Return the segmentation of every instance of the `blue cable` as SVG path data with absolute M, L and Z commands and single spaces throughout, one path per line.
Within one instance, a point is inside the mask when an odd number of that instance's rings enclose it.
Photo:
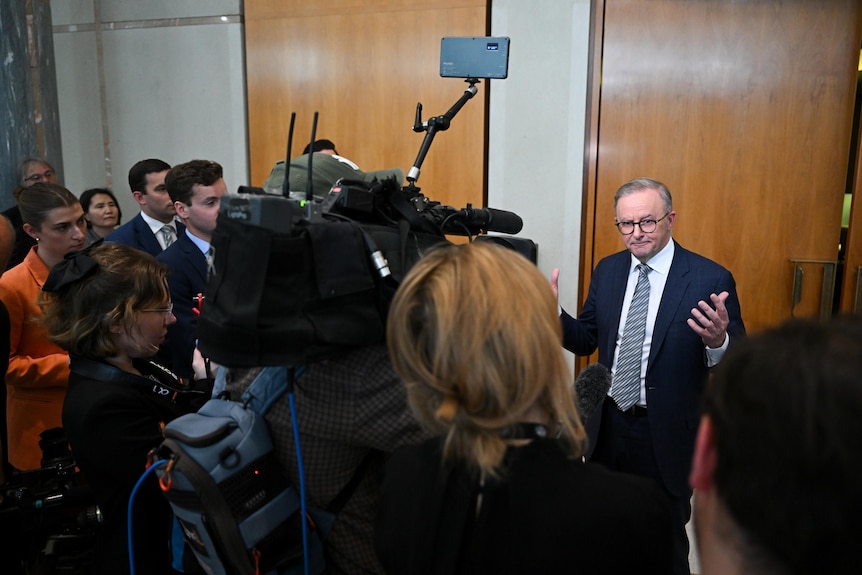
M 127 514 L 127 528 L 128 544 L 130 571 L 130 575 L 135 575 L 135 567 L 133 547 L 132 525 L 133 503 L 135 497 L 140 487 L 143 483 L 148 474 L 155 471 L 158 467 L 165 464 L 166 460 L 161 460 L 152 464 L 141 476 L 136 483 L 131 493 L 129 500 Z
M 310 569 L 307 518 L 304 470 L 300 447 L 299 432 L 293 391 L 291 386 L 288 396 L 292 422 L 298 470 L 301 511 L 301 515 L 304 563 L 304 571 L 305 575 L 309 575 Z

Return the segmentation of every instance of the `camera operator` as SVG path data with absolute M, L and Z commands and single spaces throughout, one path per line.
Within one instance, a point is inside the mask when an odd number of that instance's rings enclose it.
M 127 510 L 130 494 L 146 468 L 148 451 L 161 442 L 161 425 L 197 407 L 192 399 L 205 395 L 186 388 L 171 371 L 151 361 L 174 318 L 166 277 L 166 268 L 151 256 L 122 244 L 100 244 L 70 255 L 53 269 L 43 287 L 41 302 L 50 339 L 69 351 L 71 374 L 62 419 L 76 462 L 88 483 L 103 514 L 103 522 L 93 555 L 92 574 L 129 573 Z M 142 573 L 173 573 L 169 548 L 173 515 L 152 474 L 141 485 L 132 510 L 135 569 Z

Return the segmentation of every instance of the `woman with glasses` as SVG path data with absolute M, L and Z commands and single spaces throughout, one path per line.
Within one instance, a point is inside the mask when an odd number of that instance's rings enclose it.
M 61 426 L 61 411 L 69 374 L 67 353 L 49 340 L 44 326 L 35 321 L 42 315 L 36 300 L 52 266 L 63 260 L 65 253 L 84 247 L 85 227 L 83 211 L 77 198 L 62 186 L 49 183 L 38 183 L 22 190 L 18 202 L 23 220 L 23 231 L 36 242 L 22 262 L 0 276 L 0 297 L 9 312 L 10 326 L 10 356 L 5 378 L 7 397 L 8 460 L 15 470 L 38 469 L 41 465 L 40 432 Z
M 71 374 L 61 419 L 75 459 L 104 516 L 90 566 L 92 574 L 129 573 L 127 507 L 132 490 L 146 469 L 148 452 L 161 443 L 161 426 L 180 415 L 194 410 L 206 397 L 183 384 L 172 372 L 152 360 L 167 332 L 167 326 L 175 322 L 166 277 L 166 268 L 149 255 L 122 244 L 99 244 L 70 255 L 52 270 L 44 285 L 41 303 L 50 340 L 69 352 Z M 135 569 L 140 573 L 171 573 L 169 546 L 173 516 L 153 474 L 148 475 L 135 499 L 132 515 Z
M 410 574 L 634 573 L 666 575 L 670 565 L 671 510 L 665 495 L 649 480 L 612 472 L 582 460 L 587 438 L 576 408 L 571 372 L 561 347 L 562 337 L 556 299 L 546 279 L 532 263 L 515 252 L 494 244 L 476 243 L 435 248 L 414 266 L 397 291 L 388 316 L 387 340 L 394 367 L 407 386 L 408 399 L 419 421 L 440 436 L 436 439 L 395 451 L 386 467 L 376 533 L 378 555 L 387 573 Z

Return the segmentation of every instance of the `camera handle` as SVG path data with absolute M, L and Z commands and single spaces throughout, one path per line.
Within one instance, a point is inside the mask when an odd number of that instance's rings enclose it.
M 476 78 L 468 78 L 464 81 L 469 83 L 469 86 L 458 100 L 444 115 L 432 117 L 423 123 L 421 118 L 422 108 L 421 102 L 417 104 L 416 113 L 413 129 L 414 132 L 426 132 L 425 136 L 414 164 L 410 169 L 406 177 L 410 188 L 415 188 L 414 184 L 419 177 L 421 166 L 437 132 L 447 130 L 453 118 L 460 110 L 478 91 L 476 85 L 480 80 Z

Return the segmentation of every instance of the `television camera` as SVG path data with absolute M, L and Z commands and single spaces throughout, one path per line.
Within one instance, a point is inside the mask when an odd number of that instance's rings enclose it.
M 62 428 L 53 428 L 42 433 L 39 444 L 42 451 L 41 467 L 33 470 L 16 471 L 4 486 L 3 499 L 0 503 L 0 533 L 4 533 L 2 545 L 7 546 L 0 561 L 5 575 L 51 575 L 57 573 L 74 575 L 88 573 L 92 550 L 101 520 L 101 513 L 78 470 Z

